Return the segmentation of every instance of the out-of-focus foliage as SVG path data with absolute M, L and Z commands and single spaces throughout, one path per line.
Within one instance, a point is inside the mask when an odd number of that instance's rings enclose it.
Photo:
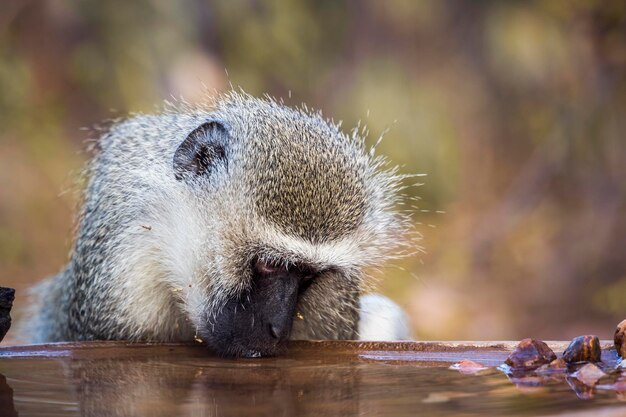
M 626 316 L 626 2 L 600 0 L 503 2 L 493 1 L 471 2 L 428 0 L 345 1 L 239 0 L 39 1 L 7 0 L 0 2 L 0 284 L 17 287 L 23 298 L 25 287 L 60 269 L 71 246 L 72 219 L 78 197 L 74 184 L 86 156 L 84 140 L 94 135 L 80 129 L 132 111 L 150 112 L 165 98 L 182 95 L 191 102 L 201 100 L 206 89 L 226 90 L 230 82 L 254 94 L 270 93 L 293 105 L 303 101 L 352 127 L 360 120 L 370 128 L 369 144 L 388 129 L 379 150 L 409 173 L 427 173 L 424 186 L 408 188 L 408 193 L 421 198 L 415 220 L 427 252 L 374 274 L 381 279 L 381 289 L 408 308 L 419 338 L 462 339 L 568 338 L 582 332 L 610 337 L 614 325 Z

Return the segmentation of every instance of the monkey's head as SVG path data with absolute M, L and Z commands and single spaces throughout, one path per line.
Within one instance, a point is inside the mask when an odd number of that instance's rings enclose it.
M 362 139 L 355 134 L 349 137 L 320 115 L 286 107 L 273 101 L 234 94 L 218 103 L 213 111 L 195 115 L 193 127 L 182 134 L 173 156 L 173 170 L 183 201 L 191 201 L 184 214 L 177 212 L 189 236 L 187 251 L 179 255 L 189 260 L 184 276 L 190 279 L 189 284 L 182 283 L 181 301 L 199 335 L 213 351 L 226 356 L 266 356 L 281 353 L 288 339 L 352 339 L 357 337 L 358 298 L 363 287 L 363 267 L 380 264 L 402 243 L 407 227 L 405 216 L 396 210 L 400 177 L 381 168 L 385 161 L 364 150 Z

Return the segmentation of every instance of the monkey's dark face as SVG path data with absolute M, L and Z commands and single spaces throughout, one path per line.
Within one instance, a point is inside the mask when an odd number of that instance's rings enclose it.
M 252 277 L 249 288 L 237 296 L 229 299 L 219 311 L 202 335 L 209 348 L 222 356 L 247 357 L 273 356 L 285 352 L 285 342 L 289 339 L 299 298 L 313 281 L 317 274 L 315 270 L 305 266 L 295 266 L 287 267 L 269 264 L 261 260 L 255 260 L 252 266 Z

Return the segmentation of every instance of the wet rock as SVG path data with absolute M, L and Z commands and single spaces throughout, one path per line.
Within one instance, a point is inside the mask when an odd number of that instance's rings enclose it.
M 620 357 L 625 358 L 626 356 L 626 347 L 625 340 L 626 324 L 626 320 L 624 320 L 618 324 L 614 335 L 614 339 L 615 347 L 617 352 Z
M 600 343 L 598 337 L 593 335 L 575 337 L 564 352 L 562 357 L 567 363 L 584 362 L 601 362 L 601 352 Z
M 589 386 L 594 386 L 598 381 L 598 380 L 607 375 L 599 367 L 592 363 L 588 363 L 571 375 L 576 378 L 580 381 Z
M 488 367 L 476 362 L 469 360 L 463 360 L 459 362 L 450 366 L 450 369 L 457 370 L 461 373 L 466 374 L 474 374 L 484 370 L 488 369 Z
M 536 368 L 544 364 L 548 364 L 556 359 L 556 354 L 544 342 L 534 339 L 528 338 L 522 340 L 506 360 L 505 363 L 512 368 Z
M 545 364 L 539 367 L 536 371 L 539 374 L 545 374 L 562 373 L 567 370 L 567 363 L 561 358 L 559 358 L 554 360 L 548 364 Z
M 567 363 L 561 358 L 559 358 L 554 360 L 549 364 L 547 366 L 552 369 L 566 369 L 567 367 Z
M 15 290 L 11 288 L 0 287 L 0 340 L 1 342 L 8 331 L 11 325 L 10 311 L 12 307 L 14 299 Z

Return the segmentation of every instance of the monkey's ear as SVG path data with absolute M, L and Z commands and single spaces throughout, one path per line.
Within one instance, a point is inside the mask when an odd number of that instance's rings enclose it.
M 217 165 L 226 163 L 226 153 L 225 148 L 228 141 L 229 135 L 224 125 L 216 121 L 211 121 L 201 125 L 192 131 L 176 150 L 173 160 L 173 165 L 175 176 L 178 181 L 188 178 L 198 177 L 210 173 Z

